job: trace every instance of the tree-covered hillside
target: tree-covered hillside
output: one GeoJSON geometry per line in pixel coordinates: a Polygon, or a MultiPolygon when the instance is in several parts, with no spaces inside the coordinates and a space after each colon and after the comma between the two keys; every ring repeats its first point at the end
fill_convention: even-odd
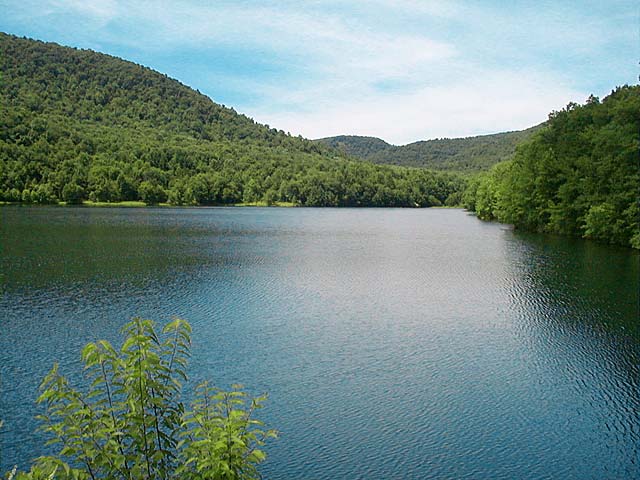
{"type": "Polygon", "coordinates": [[[326,145],[347,155],[367,160],[374,155],[382,151],[395,148],[394,146],[381,139],[374,137],[366,136],[344,135],[329,137],[315,140],[320,143],[326,145]]]}
{"type": "Polygon", "coordinates": [[[329,147],[264,126],[153,70],[108,55],[0,34],[0,200],[47,203],[63,200],[74,204],[87,199],[98,201],[142,200],[148,203],[168,202],[180,205],[289,202],[298,205],[329,206],[424,206],[458,203],[465,182],[455,175],[412,169],[378,166],[349,159],[329,147]]]}
{"type": "Polygon", "coordinates": [[[319,139],[318,142],[338,149],[346,153],[374,163],[426,168],[437,170],[452,171],[471,173],[487,170],[496,163],[510,159],[513,155],[518,144],[528,139],[541,126],[537,126],[525,130],[463,138],[447,138],[421,141],[402,146],[394,146],[374,137],[342,136],[319,139]]]}
{"type": "Polygon", "coordinates": [[[561,111],[552,113],[546,126],[534,135],[530,141],[519,147],[513,160],[495,165],[491,171],[472,182],[465,195],[468,208],[475,210],[480,218],[497,220],[531,230],[585,237],[604,242],[640,248],[640,141],[640,86],[625,86],[618,88],[600,102],[598,98],[591,96],[585,105],[570,104],[561,111]]]}

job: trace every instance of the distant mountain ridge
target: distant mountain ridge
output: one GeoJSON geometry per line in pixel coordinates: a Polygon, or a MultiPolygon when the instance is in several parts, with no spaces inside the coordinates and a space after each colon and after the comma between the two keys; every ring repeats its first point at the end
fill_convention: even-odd
{"type": "Polygon", "coordinates": [[[328,137],[315,140],[337,150],[347,155],[363,159],[367,159],[387,149],[394,148],[394,146],[379,138],[368,136],[344,135],[328,137]]]}
{"type": "Polygon", "coordinates": [[[344,135],[319,139],[316,141],[347,154],[378,164],[385,164],[472,173],[487,170],[495,164],[508,159],[512,157],[518,144],[529,139],[534,132],[541,128],[541,124],[525,130],[461,138],[448,138],[420,141],[401,146],[392,145],[376,137],[344,135]]]}

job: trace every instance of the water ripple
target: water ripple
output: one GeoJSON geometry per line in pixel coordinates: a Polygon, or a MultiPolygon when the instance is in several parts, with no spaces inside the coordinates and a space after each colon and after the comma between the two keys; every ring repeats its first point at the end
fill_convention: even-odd
{"type": "Polygon", "coordinates": [[[633,252],[574,240],[524,234],[479,221],[458,210],[176,209],[4,209],[1,225],[0,372],[2,376],[0,410],[8,425],[2,436],[1,469],[16,461],[23,464],[40,448],[42,437],[33,433],[37,382],[57,359],[66,373],[78,372],[80,346],[94,338],[118,339],[118,329],[134,314],[163,321],[176,314],[191,321],[195,334],[191,376],[195,379],[210,378],[222,387],[239,381],[255,392],[270,392],[263,418],[282,432],[281,439],[268,447],[269,457],[262,470],[266,478],[538,479],[543,478],[632,478],[640,476],[640,327],[638,323],[638,256],[633,252]]]}

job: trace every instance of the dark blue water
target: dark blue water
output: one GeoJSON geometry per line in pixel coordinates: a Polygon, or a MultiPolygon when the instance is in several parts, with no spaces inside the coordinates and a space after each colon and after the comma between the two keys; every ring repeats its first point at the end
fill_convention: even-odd
{"type": "Polygon", "coordinates": [[[27,469],[29,460],[44,451],[34,420],[37,386],[55,360],[72,375],[79,370],[79,349],[90,340],[105,338],[118,342],[118,329],[136,314],[165,322],[176,314],[192,322],[195,350],[190,371],[193,379],[209,378],[223,388],[240,381],[253,393],[270,392],[269,400],[261,418],[281,432],[280,439],[270,444],[261,471],[269,479],[403,478],[580,479],[640,478],[640,335],[638,297],[640,272],[638,252],[571,239],[517,233],[499,224],[483,223],[460,210],[338,209],[95,209],[2,207],[0,211],[0,417],[7,423],[0,437],[0,469],[6,470],[15,463],[27,469]]]}

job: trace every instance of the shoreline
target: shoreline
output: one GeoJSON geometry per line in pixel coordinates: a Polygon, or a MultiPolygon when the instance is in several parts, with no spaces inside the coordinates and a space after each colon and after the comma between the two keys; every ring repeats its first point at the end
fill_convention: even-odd
{"type": "Polygon", "coordinates": [[[299,207],[299,205],[288,202],[276,202],[270,205],[265,202],[253,202],[230,204],[194,205],[175,205],[167,203],[149,204],[142,201],[101,202],[84,201],[81,203],[71,203],[63,202],[38,204],[34,203],[12,202],[0,201],[0,206],[35,206],[64,207],[104,208],[112,207],[125,208],[146,208],[150,207],[155,208],[159,207],[164,208],[182,208],[205,207],[267,207],[290,208],[299,207]]]}
{"type": "Polygon", "coordinates": [[[419,207],[375,206],[306,206],[297,204],[290,202],[275,202],[271,204],[264,202],[247,202],[231,204],[191,205],[175,205],[167,203],[150,204],[140,201],[102,202],[95,202],[87,201],[77,204],[70,204],[66,202],[50,203],[46,204],[15,202],[0,201],[0,206],[31,206],[40,207],[44,206],[55,207],[105,208],[194,208],[209,208],[213,207],[218,208],[222,207],[233,208],[251,207],[268,208],[353,208],[360,209],[383,208],[422,209],[457,209],[464,210],[464,207],[458,206],[437,206],[419,207]]]}

